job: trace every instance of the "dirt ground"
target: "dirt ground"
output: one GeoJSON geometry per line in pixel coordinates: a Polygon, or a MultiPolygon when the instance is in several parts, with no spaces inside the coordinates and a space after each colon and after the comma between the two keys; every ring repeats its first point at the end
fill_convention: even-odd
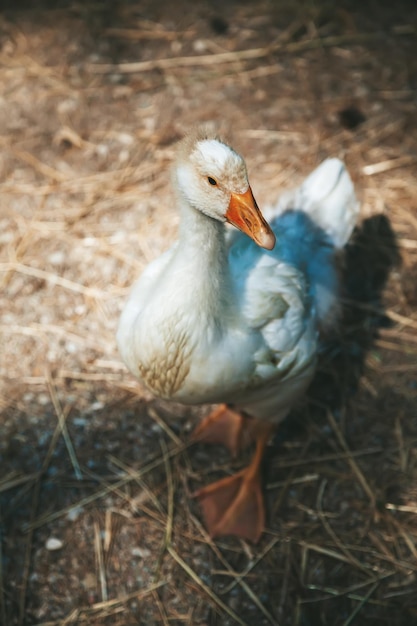
{"type": "Polygon", "coordinates": [[[200,2],[36,2],[3,2],[0,25],[0,623],[9,626],[79,624],[127,626],[180,625],[315,626],[417,624],[417,409],[417,6],[415,2],[326,2],[322,1],[200,2]],[[115,346],[115,328],[130,286],[144,267],[174,241],[178,220],[169,181],[174,143],[194,124],[214,124],[246,158],[252,188],[260,206],[273,201],[284,188],[295,186],[326,156],[339,156],[346,161],[362,204],[361,221],[348,248],[343,273],[344,314],[338,331],[323,346],[319,371],[306,398],[281,427],[268,451],[265,467],[268,528],[257,547],[232,538],[211,541],[202,527],[199,508],[190,496],[195,489],[245,463],[246,457],[232,462],[224,450],[188,444],[188,434],[206,408],[186,409],[157,401],[126,372],[115,346]]]}

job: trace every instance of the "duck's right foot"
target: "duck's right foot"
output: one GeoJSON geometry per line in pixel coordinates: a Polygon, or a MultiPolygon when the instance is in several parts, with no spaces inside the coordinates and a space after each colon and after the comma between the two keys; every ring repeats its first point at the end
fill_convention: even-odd
{"type": "Polygon", "coordinates": [[[193,432],[191,436],[192,440],[198,442],[224,445],[234,457],[243,449],[254,441],[253,430],[253,419],[244,415],[241,413],[232,409],[226,405],[221,405],[206,417],[202,421],[193,432]]]}

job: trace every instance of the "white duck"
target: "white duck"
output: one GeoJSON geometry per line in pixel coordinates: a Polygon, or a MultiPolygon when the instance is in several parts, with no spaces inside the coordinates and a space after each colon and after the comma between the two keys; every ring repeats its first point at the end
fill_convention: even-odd
{"type": "Polygon", "coordinates": [[[315,369],[319,330],[335,318],[338,302],[338,275],[335,261],[336,251],[347,242],[357,219],[358,207],[351,180],[342,162],[336,159],[326,160],[309,176],[298,190],[287,194],[270,212],[271,228],[260,213],[250,187],[243,158],[214,135],[198,130],[180,143],[174,169],[174,185],[181,217],[178,241],[164,254],[147,267],[134,287],[121,317],[117,335],[119,349],[128,368],[156,395],[186,404],[227,402],[206,418],[195,432],[196,439],[225,444],[234,453],[252,440],[257,442],[256,452],[248,468],[197,491],[207,527],[212,536],[232,534],[257,542],[264,528],[264,508],[260,480],[260,466],[264,449],[273,430],[309,385],[315,369]],[[226,233],[226,221],[243,232],[226,233]]]}

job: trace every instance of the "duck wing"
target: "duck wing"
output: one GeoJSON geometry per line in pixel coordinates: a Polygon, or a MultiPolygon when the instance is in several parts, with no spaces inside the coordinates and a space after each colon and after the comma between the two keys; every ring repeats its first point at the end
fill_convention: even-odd
{"type": "Polygon", "coordinates": [[[270,252],[260,249],[240,233],[236,233],[230,238],[229,263],[240,308],[250,330],[261,334],[263,341],[254,356],[255,367],[249,384],[239,400],[239,405],[256,414],[281,413],[304,390],[313,375],[318,347],[319,329],[337,317],[339,298],[339,279],[337,265],[337,250],[344,245],[350,236],[356,222],[359,209],[352,182],[342,162],[337,159],[328,159],[311,174],[297,190],[285,193],[270,211],[268,217],[277,239],[276,247],[270,252]]]}

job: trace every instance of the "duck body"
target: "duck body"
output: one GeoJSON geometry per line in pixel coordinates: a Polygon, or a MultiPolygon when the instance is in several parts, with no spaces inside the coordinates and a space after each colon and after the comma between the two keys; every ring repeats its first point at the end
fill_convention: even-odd
{"type": "Polygon", "coordinates": [[[148,266],[134,287],[120,319],[117,339],[121,354],[130,371],[156,395],[185,404],[196,404],[225,402],[234,404],[251,415],[275,421],[281,420],[310,382],[315,368],[319,328],[326,325],[336,313],[339,295],[338,276],[335,258],[337,247],[328,232],[311,218],[304,205],[315,204],[322,199],[312,197],[311,187],[318,186],[317,178],[332,175],[331,191],[336,197],[342,186],[343,195],[331,202],[348,203],[355,212],[357,205],[348,175],[341,161],[333,159],[326,162],[304,183],[303,198],[299,190],[285,198],[269,211],[271,227],[276,237],[274,250],[264,250],[242,232],[227,233],[223,224],[190,207],[182,208],[183,221],[179,239],[172,248],[148,266]]]}
{"type": "Polygon", "coordinates": [[[284,418],[309,385],[315,370],[320,330],[337,318],[339,291],[336,254],[348,239],[356,221],[358,206],[350,178],[342,162],[336,159],[327,160],[308,177],[300,188],[286,194],[268,212],[269,227],[259,211],[250,189],[243,159],[219,140],[201,135],[185,141],[174,170],[174,182],[181,214],[179,239],[168,251],[149,265],[133,288],[120,320],[117,339],[122,357],[130,371],[157,396],[185,404],[226,403],[259,420],[276,424],[284,418]],[[217,210],[204,206],[202,198],[215,191],[225,192],[217,210]],[[204,183],[197,193],[188,189],[197,186],[193,178],[195,171],[204,183]],[[225,220],[240,228],[229,232],[225,227],[225,220]],[[251,214],[246,213],[247,205],[251,205],[251,214]]]}
{"type": "MultiPolygon", "coordinates": [[[[198,257],[185,255],[181,242],[150,265],[136,285],[121,318],[118,339],[123,358],[131,371],[156,395],[186,404],[226,402],[236,404],[250,414],[275,420],[280,417],[281,405],[291,405],[285,395],[307,385],[313,371],[317,346],[316,312],[307,287],[307,278],[302,269],[284,258],[286,250],[263,252],[243,234],[233,239],[229,247],[225,240],[221,242],[223,250],[213,250],[208,242],[195,243],[198,257]],[[213,279],[213,263],[221,261],[221,271],[216,284],[206,287],[213,279]],[[271,393],[275,397],[264,405],[260,400],[271,393]],[[221,298],[210,300],[208,293],[221,293],[221,298]],[[294,386],[294,377],[300,382],[294,386]],[[256,408],[248,410],[253,402],[256,408]]],[[[285,224],[281,229],[285,235],[285,224]]]]}

